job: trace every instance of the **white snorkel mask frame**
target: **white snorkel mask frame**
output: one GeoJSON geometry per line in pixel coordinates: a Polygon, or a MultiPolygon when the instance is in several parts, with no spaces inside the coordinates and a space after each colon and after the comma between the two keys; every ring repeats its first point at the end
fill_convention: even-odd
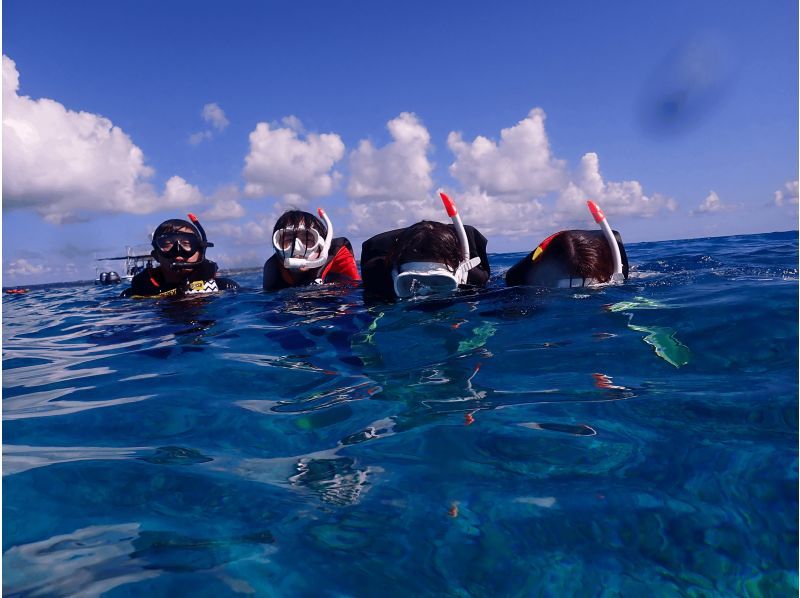
{"type": "Polygon", "coordinates": [[[597,204],[593,200],[588,200],[587,205],[595,221],[600,227],[610,247],[612,254],[614,269],[611,279],[611,283],[619,283],[624,282],[624,277],[620,250],[618,243],[606,218],[603,212],[597,204]]]}
{"type": "Polygon", "coordinates": [[[403,298],[412,296],[416,294],[423,294],[455,291],[459,285],[466,284],[469,271],[481,263],[481,257],[469,258],[470,253],[468,240],[465,229],[454,202],[444,193],[440,191],[440,196],[447,212],[453,222],[461,251],[461,259],[455,272],[450,271],[444,264],[436,262],[408,262],[394,268],[392,272],[394,291],[397,296],[403,298]]]}
{"type": "Polygon", "coordinates": [[[273,233],[273,246],[277,256],[283,259],[283,265],[288,269],[313,269],[323,266],[327,261],[329,252],[333,238],[333,226],[328,216],[322,208],[318,208],[318,213],[324,222],[326,226],[327,233],[323,241],[311,247],[306,247],[306,255],[313,254],[319,248],[320,254],[316,259],[312,259],[292,257],[285,257],[289,250],[285,250],[278,244],[277,237],[280,232],[287,229],[279,229],[273,233]]]}

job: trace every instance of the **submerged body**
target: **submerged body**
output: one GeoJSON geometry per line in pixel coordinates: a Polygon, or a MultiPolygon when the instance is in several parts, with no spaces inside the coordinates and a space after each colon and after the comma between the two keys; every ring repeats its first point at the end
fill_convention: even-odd
{"type": "Polygon", "coordinates": [[[121,296],[134,298],[155,297],[175,297],[199,294],[207,294],[227,290],[239,290],[239,285],[230,278],[217,277],[217,263],[206,259],[202,264],[187,273],[186,277],[179,279],[168,279],[161,268],[147,268],[134,276],[131,283],[131,287],[123,292],[121,296]]]}

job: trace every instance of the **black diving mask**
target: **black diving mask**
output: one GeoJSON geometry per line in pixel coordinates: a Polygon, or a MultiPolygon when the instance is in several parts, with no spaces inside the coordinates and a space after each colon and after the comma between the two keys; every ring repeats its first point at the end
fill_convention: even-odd
{"type": "Polygon", "coordinates": [[[180,256],[186,260],[199,252],[199,259],[193,262],[181,261],[173,261],[170,265],[171,270],[180,270],[193,269],[205,263],[205,249],[215,245],[208,241],[205,231],[196,216],[189,213],[190,222],[179,220],[168,221],[163,224],[169,224],[174,228],[169,232],[164,232],[155,236],[152,241],[155,256],[159,255],[165,258],[173,260],[180,256]],[[193,229],[197,232],[175,231],[175,228],[182,229],[193,229]]]}
{"type": "Polygon", "coordinates": [[[164,256],[172,259],[181,256],[187,259],[197,253],[202,252],[203,244],[201,240],[196,235],[189,233],[182,233],[166,233],[155,238],[153,242],[157,250],[164,256]]]}

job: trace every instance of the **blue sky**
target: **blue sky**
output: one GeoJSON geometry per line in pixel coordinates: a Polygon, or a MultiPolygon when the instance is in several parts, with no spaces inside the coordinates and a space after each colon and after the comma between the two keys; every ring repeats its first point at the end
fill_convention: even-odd
{"type": "Polygon", "coordinates": [[[327,209],[337,234],[349,237],[356,249],[370,235],[425,218],[447,220],[435,193],[444,189],[456,200],[464,220],[487,234],[490,252],[529,251],[548,234],[564,228],[593,228],[584,199],[595,198],[627,242],[798,229],[798,12],[797,1],[551,2],[269,2],[4,0],[2,6],[3,90],[3,285],[94,278],[93,257],[148,243],[148,235],[163,219],[197,213],[216,245],[208,254],[223,267],[259,266],[270,254],[272,223],[287,206],[327,209]]]}

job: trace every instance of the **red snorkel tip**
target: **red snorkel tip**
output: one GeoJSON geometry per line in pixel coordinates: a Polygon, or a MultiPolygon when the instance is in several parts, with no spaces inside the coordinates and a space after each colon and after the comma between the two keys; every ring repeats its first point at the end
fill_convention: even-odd
{"type": "Polygon", "coordinates": [[[587,203],[589,209],[596,223],[601,223],[605,219],[605,215],[597,204],[593,200],[588,200],[587,203]]]}
{"type": "Polygon", "coordinates": [[[454,203],[444,192],[440,192],[440,196],[442,200],[448,215],[452,218],[457,214],[457,210],[454,203]]]}
{"type": "Polygon", "coordinates": [[[194,214],[190,213],[187,214],[187,215],[189,219],[190,219],[192,223],[196,224],[198,223],[198,219],[194,214]]]}
{"type": "Polygon", "coordinates": [[[324,210],[323,210],[320,206],[317,211],[318,211],[318,215],[323,218],[324,218],[325,214],[324,210]]]}

